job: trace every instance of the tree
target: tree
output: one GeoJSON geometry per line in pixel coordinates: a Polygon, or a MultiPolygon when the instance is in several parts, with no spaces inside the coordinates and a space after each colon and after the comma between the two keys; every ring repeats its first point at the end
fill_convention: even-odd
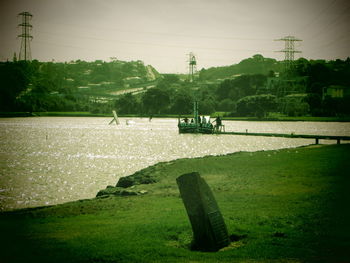
{"type": "Polygon", "coordinates": [[[193,100],[192,96],[187,92],[184,91],[184,90],[180,90],[182,91],[177,92],[174,97],[173,102],[171,109],[171,112],[177,114],[188,114],[192,112],[193,100]]]}
{"type": "Polygon", "coordinates": [[[200,114],[204,114],[209,115],[215,112],[215,103],[210,97],[199,102],[199,110],[200,114]]]}
{"type": "Polygon", "coordinates": [[[310,64],[308,60],[304,58],[300,58],[294,62],[294,65],[293,70],[296,75],[301,76],[307,76],[308,74],[308,70],[310,66],[310,64]]]}
{"type": "Polygon", "coordinates": [[[228,98],[232,99],[233,100],[238,100],[241,96],[240,92],[234,84],[234,81],[229,79],[226,79],[219,85],[216,91],[216,94],[218,98],[218,100],[222,100],[228,98]]]}
{"type": "Polygon", "coordinates": [[[0,110],[6,111],[10,111],[15,110],[16,99],[20,94],[21,92],[25,91],[28,87],[29,83],[31,79],[31,73],[30,62],[22,61],[16,62],[10,62],[0,63],[0,110]]]}
{"type": "Polygon", "coordinates": [[[255,116],[260,118],[266,116],[267,112],[270,112],[275,110],[277,106],[277,100],[276,96],[268,94],[262,94],[264,95],[260,95],[248,96],[241,99],[237,102],[237,113],[241,115],[242,116],[255,116]]]}
{"type": "Polygon", "coordinates": [[[282,98],[281,101],[280,106],[282,106],[282,107],[281,111],[289,116],[304,116],[308,114],[310,110],[309,104],[306,101],[306,94],[295,94],[293,95],[289,95],[282,98]]]}
{"type": "Polygon", "coordinates": [[[165,90],[158,88],[151,88],[146,91],[142,97],[142,103],[145,111],[149,114],[158,114],[162,112],[168,107],[170,102],[170,98],[169,93],[165,90]]]}
{"type": "Polygon", "coordinates": [[[140,104],[136,99],[131,93],[127,93],[127,94],[122,95],[116,100],[115,105],[117,109],[118,113],[125,114],[131,114],[138,113],[140,108],[140,104]]]}
{"type": "Polygon", "coordinates": [[[320,94],[316,93],[309,93],[305,100],[309,105],[311,113],[313,116],[317,116],[322,115],[322,99],[320,94]]]}
{"type": "Polygon", "coordinates": [[[163,77],[163,81],[166,83],[170,84],[174,83],[178,83],[179,81],[180,80],[178,75],[174,74],[164,74],[162,75],[163,77]]]}
{"type": "Polygon", "coordinates": [[[223,100],[218,104],[218,110],[220,111],[231,112],[236,111],[236,103],[232,100],[228,98],[223,100]]]}
{"type": "Polygon", "coordinates": [[[217,89],[216,93],[220,101],[227,98],[233,99],[231,100],[236,101],[243,97],[248,96],[255,95],[258,89],[260,89],[266,85],[267,76],[260,74],[255,74],[251,75],[242,75],[234,79],[229,79],[225,80],[221,83],[217,89]]]}

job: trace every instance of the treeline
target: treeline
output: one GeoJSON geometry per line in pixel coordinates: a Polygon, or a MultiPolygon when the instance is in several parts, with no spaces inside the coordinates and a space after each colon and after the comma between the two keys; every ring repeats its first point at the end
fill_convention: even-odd
{"type": "Polygon", "coordinates": [[[333,61],[317,60],[308,60],[301,58],[296,61],[291,74],[302,77],[306,79],[306,91],[307,96],[304,101],[309,105],[309,114],[315,116],[329,116],[350,115],[350,59],[349,57],[345,60],[338,59],[333,61]]]}
{"type": "MultiPolygon", "coordinates": [[[[273,65],[277,68],[284,66],[280,61],[278,66],[273,60],[263,58],[259,54],[241,64],[251,64],[255,66],[244,69],[252,71],[259,69],[267,73],[239,74],[219,82],[203,81],[200,74],[198,80],[192,83],[181,81],[174,75],[165,77],[156,88],[147,91],[141,96],[124,95],[116,101],[116,107],[120,113],[149,114],[191,114],[193,100],[199,100],[201,114],[210,114],[216,112],[224,112],[230,116],[246,116],[265,117],[270,113],[291,116],[339,116],[350,115],[350,71],[350,59],[330,61],[320,60],[307,60],[302,58],[296,61],[293,67],[289,71],[276,72],[265,65],[273,65]]],[[[217,76],[213,73],[210,78],[217,79],[225,74],[216,69],[217,76]]],[[[227,72],[225,66],[222,71],[227,72]]]]}
{"type": "Polygon", "coordinates": [[[116,101],[115,106],[119,113],[124,114],[145,114],[149,115],[158,114],[178,114],[176,115],[191,114],[193,111],[193,100],[199,101],[200,114],[211,114],[218,111],[227,112],[227,115],[238,116],[257,116],[261,117],[265,116],[267,112],[274,111],[277,104],[277,97],[270,94],[261,94],[261,91],[265,90],[268,76],[260,74],[243,75],[231,80],[225,80],[220,84],[196,83],[182,82],[178,79],[175,81],[171,81],[166,77],[155,87],[138,96],[127,94],[120,96],[116,101]]]}
{"type": "Polygon", "coordinates": [[[194,100],[199,101],[201,114],[211,114],[215,112],[222,112],[230,116],[248,116],[265,117],[272,113],[281,115],[296,116],[339,116],[350,115],[350,59],[330,61],[298,59],[290,69],[286,71],[282,62],[267,58],[260,55],[256,55],[235,65],[227,67],[204,69],[200,71],[195,81],[191,82],[184,80],[182,75],[170,74],[160,75],[156,70],[149,66],[145,66],[141,61],[131,62],[114,61],[108,62],[99,61],[91,62],[77,61],[69,63],[40,62],[36,61],[28,62],[8,62],[0,63],[0,91],[1,97],[0,111],[88,111],[94,113],[110,113],[114,108],[121,114],[153,115],[158,114],[191,114],[194,100]],[[129,92],[122,95],[115,93],[123,89],[129,92]]]}
{"type": "Polygon", "coordinates": [[[23,61],[5,62],[0,62],[0,92],[1,98],[0,111],[27,111],[31,112],[50,111],[91,111],[98,112],[109,111],[114,103],[99,103],[110,101],[112,97],[111,92],[130,87],[139,83],[145,83],[156,80],[160,75],[152,66],[146,66],[140,61],[127,62],[115,60],[108,62],[100,61],[88,62],[79,60],[68,63],[46,62],[40,62],[35,60],[30,62],[23,61]]]}

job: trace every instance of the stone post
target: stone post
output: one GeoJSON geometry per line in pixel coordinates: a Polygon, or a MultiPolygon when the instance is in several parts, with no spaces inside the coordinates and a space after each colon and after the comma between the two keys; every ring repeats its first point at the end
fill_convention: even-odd
{"type": "Polygon", "coordinates": [[[197,172],[190,173],[182,175],[177,178],[177,182],[184,205],[191,223],[194,238],[193,249],[204,251],[217,251],[230,243],[226,226],[221,213],[212,192],[206,182],[197,172]]]}

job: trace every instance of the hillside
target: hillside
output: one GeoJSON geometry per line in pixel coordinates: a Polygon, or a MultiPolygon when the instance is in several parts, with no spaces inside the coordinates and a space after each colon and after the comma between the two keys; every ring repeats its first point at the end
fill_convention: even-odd
{"type": "Polygon", "coordinates": [[[206,69],[202,69],[199,74],[199,80],[211,80],[224,79],[231,78],[238,75],[247,74],[262,74],[267,75],[270,71],[278,72],[282,71],[283,63],[271,58],[266,58],[261,55],[256,54],[252,57],[243,60],[237,64],[229,65],[231,66],[214,67],[206,69]]]}
{"type": "Polygon", "coordinates": [[[92,62],[88,62],[79,60],[66,63],[54,62],[40,62],[35,60],[30,62],[18,61],[20,62],[8,62],[0,63],[0,76],[2,80],[1,91],[2,97],[0,109],[2,111],[73,111],[91,111],[92,104],[100,102],[107,102],[116,98],[119,92],[130,89],[141,89],[153,84],[161,75],[150,65],[146,65],[141,61],[133,61],[129,62],[114,60],[107,62],[99,60],[92,62]]]}
{"type": "Polygon", "coordinates": [[[271,58],[265,58],[261,55],[255,55],[234,65],[200,70],[192,82],[183,74],[160,74],[150,65],[146,66],[142,61],[133,61],[129,62],[114,60],[107,62],[102,61],[88,62],[78,60],[67,63],[43,62],[12,62],[0,63],[1,84],[0,89],[0,112],[81,112],[97,114],[107,114],[116,109],[120,114],[149,115],[176,115],[191,114],[193,99],[199,101],[201,114],[216,114],[220,112],[226,116],[256,117],[261,118],[274,116],[315,116],[340,117],[349,115],[350,87],[349,77],[350,59],[331,61],[298,59],[287,72],[284,63],[271,58]]]}

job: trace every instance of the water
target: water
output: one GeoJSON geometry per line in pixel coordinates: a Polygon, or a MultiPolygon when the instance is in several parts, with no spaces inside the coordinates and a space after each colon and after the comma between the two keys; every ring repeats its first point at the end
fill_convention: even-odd
{"type": "MultiPolygon", "coordinates": [[[[112,118],[39,117],[41,118],[18,118],[0,119],[0,210],[9,210],[17,208],[56,204],[81,199],[94,197],[99,190],[104,188],[108,185],[115,185],[119,178],[161,161],[166,161],[182,158],[224,154],[240,151],[254,151],[296,147],[313,143],[315,140],[247,136],[219,135],[177,134],[177,119],[153,119],[150,123],[148,118],[120,118],[121,125],[107,125],[112,118]]],[[[239,131],[285,133],[335,135],[350,135],[350,123],[280,122],[251,122],[225,121],[226,131],[239,131]]],[[[325,141],[320,143],[335,143],[325,141]]]]}

